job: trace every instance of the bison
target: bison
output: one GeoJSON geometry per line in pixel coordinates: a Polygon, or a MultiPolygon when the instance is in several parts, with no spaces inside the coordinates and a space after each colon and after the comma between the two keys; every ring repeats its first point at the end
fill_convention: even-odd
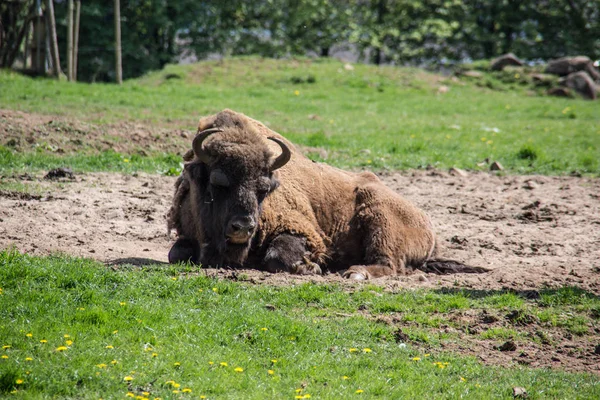
{"type": "Polygon", "coordinates": [[[182,174],[177,180],[173,202],[167,217],[169,232],[176,230],[178,238],[169,253],[169,263],[188,261],[210,266],[259,267],[271,272],[284,271],[297,274],[319,274],[325,271],[343,271],[343,277],[361,280],[396,274],[405,274],[410,267],[437,273],[462,272],[484,272],[483,268],[471,267],[452,261],[434,260],[437,244],[432,224],[425,213],[386,186],[371,172],[353,173],[311,161],[298,151],[293,144],[258,121],[230,110],[201,119],[190,151],[183,157],[186,162],[182,174]]]}

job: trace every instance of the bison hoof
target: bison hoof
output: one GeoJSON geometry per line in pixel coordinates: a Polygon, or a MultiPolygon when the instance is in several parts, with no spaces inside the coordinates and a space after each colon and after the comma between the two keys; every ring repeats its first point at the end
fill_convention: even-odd
{"type": "Polygon", "coordinates": [[[319,265],[313,262],[307,260],[303,260],[296,263],[292,266],[291,271],[293,273],[301,275],[318,274],[322,274],[322,271],[319,265]]]}
{"type": "Polygon", "coordinates": [[[352,272],[354,273],[349,274],[347,278],[349,279],[358,280],[366,280],[366,276],[362,273],[352,272]]]}
{"type": "Polygon", "coordinates": [[[370,275],[366,268],[363,266],[353,266],[344,272],[342,276],[347,279],[360,280],[366,280],[370,279],[370,275]]]}

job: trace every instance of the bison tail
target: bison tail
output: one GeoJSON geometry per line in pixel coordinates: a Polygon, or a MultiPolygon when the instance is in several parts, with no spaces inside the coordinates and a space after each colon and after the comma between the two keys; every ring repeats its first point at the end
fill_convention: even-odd
{"type": "Polygon", "coordinates": [[[433,260],[429,260],[424,263],[419,267],[416,268],[427,273],[432,273],[440,275],[454,274],[459,273],[483,273],[488,272],[491,270],[481,267],[476,267],[470,266],[454,260],[434,259],[433,260]]]}

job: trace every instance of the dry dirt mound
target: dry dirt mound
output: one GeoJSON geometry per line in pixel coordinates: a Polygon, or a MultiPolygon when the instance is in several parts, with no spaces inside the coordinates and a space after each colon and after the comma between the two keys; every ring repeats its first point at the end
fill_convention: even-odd
{"type": "MultiPolygon", "coordinates": [[[[420,273],[383,279],[375,282],[392,290],[405,287],[461,287],[481,289],[507,289],[521,290],[575,286],[600,295],[600,179],[565,177],[518,176],[501,177],[485,173],[472,174],[467,177],[455,177],[439,171],[413,171],[386,175],[381,178],[391,187],[425,209],[431,215],[444,248],[443,256],[473,265],[492,269],[490,273],[474,275],[464,274],[441,276],[420,273]]],[[[106,261],[125,259],[134,263],[143,263],[147,259],[164,262],[172,240],[167,236],[165,219],[172,193],[174,178],[141,174],[136,176],[101,173],[94,173],[54,182],[41,179],[42,175],[32,180],[22,180],[23,184],[31,186],[37,195],[0,190],[0,248],[13,246],[22,251],[38,255],[59,251],[106,261]]],[[[272,284],[296,283],[305,281],[324,282],[345,282],[336,274],[313,277],[302,277],[245,270],[250,279],[272,284]]],[[[229,274],[229,271],[208,271],[214,274],[229,274]]],[[[4,180],[20,180],[16,177],[4,180]]]]}

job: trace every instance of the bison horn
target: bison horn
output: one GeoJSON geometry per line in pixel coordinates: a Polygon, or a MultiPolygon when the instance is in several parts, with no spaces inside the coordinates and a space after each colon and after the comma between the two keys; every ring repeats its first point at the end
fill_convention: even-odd
{"type": "Polygon", "coordinates": [[[281,148],[282,152],[273,162],[270,167],[270,170],[273,171],[282,167],[289,161],[291,157],[291,153],[289,148],[284,142],[279,139],[275,137],[269,137],[267,138],[277,143],[281,148]]]}
{"type": "Polygon", "coordinates": [[[212,159],[204,150],[202,146],[203,141],[209,136],[214,133],[221,132],[224,130],[218,128],[210,128],[212,129],[207,129],[198,133],[194,139],[192,146],[193,150],[199,160],[206,164],[210,164],[212,159]]]}

